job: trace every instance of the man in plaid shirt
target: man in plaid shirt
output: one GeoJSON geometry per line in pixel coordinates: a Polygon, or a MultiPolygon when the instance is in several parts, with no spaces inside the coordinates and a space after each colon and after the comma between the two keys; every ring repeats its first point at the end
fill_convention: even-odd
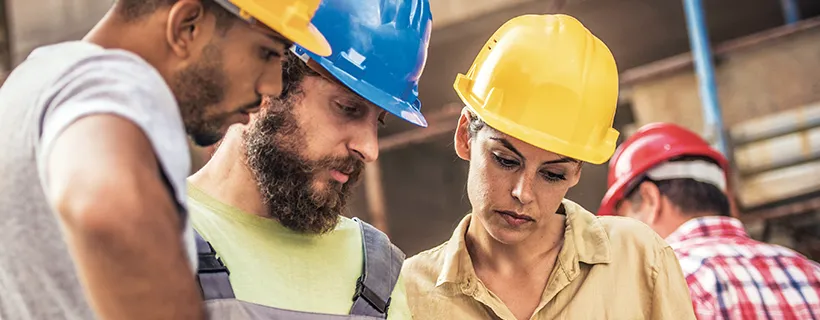
{"type": "Polygon", "coordinates": [[[789,249],[756,241],[750,238],[739,220],[731,217],[730,201],[727,196],[728,161],[696,134],[673,124],[657,123],[644,126],[619,147],[609,164],[609,189],[603,200],[599,215],[618,215],[636,218],[650,226],[664,238],[676,252],[688,284],[695,311],[699,319],[820,319],[820,265],[789,249]]]}

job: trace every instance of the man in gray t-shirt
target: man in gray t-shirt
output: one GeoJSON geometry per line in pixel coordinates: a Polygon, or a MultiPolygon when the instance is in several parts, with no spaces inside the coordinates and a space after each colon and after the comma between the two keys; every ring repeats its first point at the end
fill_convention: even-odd
{"type": "Polygon", "coordinates": [[[248,122],[249,113],[257,111],[262,95],[278,95],[281,90],[281,55],[295,41],[323,54],[330,53],[326,40],[308,23],[319,2],[299,0],[283,1],[251,0],[118,0],[110,12],[82,41],[67,42],[39,48],[11,73],[0,90],[0,215],[0,319],[180,319],[203,318],[202,303],[194,277],[196,256],[191,228],[185,214],[186,180],[190,167],[186,133],[198,145],[208,145],[220,140],[232,123],[248,122]]]}

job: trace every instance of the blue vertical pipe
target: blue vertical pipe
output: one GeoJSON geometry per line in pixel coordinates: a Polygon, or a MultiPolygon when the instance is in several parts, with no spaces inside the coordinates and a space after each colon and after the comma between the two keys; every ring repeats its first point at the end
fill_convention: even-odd
{"type": "Polygon", "coordinates": [[[702,102],[702,104],[706,136],[713,139],[714,146],[722,153],[728,157],[728,152],[717,93],[715,81],[711,50],[708,38],[702,3],[702,0],[683,0],[689,37],[693,55],[699,86],[699,92],[702,102]]]}
{"type": "Polygon", "coordinates": [[[800,14],[798,5],[796,0],[781,0],[781,5],[783,9],[783,13],[786,24],[792,24],[797,22],[800,18],[800,14]]]}

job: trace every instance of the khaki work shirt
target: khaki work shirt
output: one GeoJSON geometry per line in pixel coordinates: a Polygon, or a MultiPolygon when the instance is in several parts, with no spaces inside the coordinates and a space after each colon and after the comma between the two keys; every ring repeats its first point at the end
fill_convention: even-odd
{"type": "MultiPolygon", "coordinates": [[[[695,319],[687,286],[677,259],[672,249],[650,228],[637,220],[621,217],[597,217],[571,201],[564,200],[563,205],[566,216],[566,227],[564,243],[541,298],[541,302],[530,319],[534,320],[555,319],[695,319]]],[[[402,272],[404,276],[410,307],[415,319],[493,319],[514,320],[514,316],[504,303],[478,280],[465,243],[465,235],[472,217],[468,214],[455,230],[450,240],[437,247],[414,256],[406,261],[402,272]]]]}

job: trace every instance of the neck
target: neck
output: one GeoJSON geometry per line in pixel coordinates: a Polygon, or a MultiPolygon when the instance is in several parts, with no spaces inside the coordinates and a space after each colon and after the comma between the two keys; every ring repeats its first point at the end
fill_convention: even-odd
{"type": "Polygon", "coordinates": [[[466,235],[466,245],[475,269],[485,270],[491,273],[503,275],[518,275],[541,274],[546,278],[550,272],[542,272],[542,266],[551,266],[563,244],[565,228],[565,215],[554,214],[541,221],[538,229],[531,233],[529,237],[516,243],[508,244],[502,243],[491,236],[481,222],[473,217],[466,235]]]}
{"type": "Polygon", "coordinates": [[[696,212],[684,213],[676,209],[675,210],[671,210],[666,214],[661,217],[665,218],[657,223],[656,231],[662,238],[666,238],[687,222],[693,219],[708,216],[719,216],[718,212],[696,212]]]}
{"type": "Polygon", "coordinates": [[[150,15],[142,17],[135,21],[126,21],[119,15],[115,4],[82,40],[91,43],[95,44],[107,49],[121,49],[134,53],[158,70],[168,83],[169,71],[166,66],[165,47],[155,45],[165,39],[165,22],[160,15],[150,15]]]}
{"type": "MultiPolygon", "coordinates": [[[[240,133],[229,131],[225,138],[213,156],[203,168],[189,178],[189,182],[221,202],[237,208],[243,211],[263,217],[269,217],[267,209],[263,202],[257,185],[253,182],[255,178],[249,168],[243,163],[243,146],[240,133]]],[[[238,126],[230,130],[241,130],[238,126]]]]}

